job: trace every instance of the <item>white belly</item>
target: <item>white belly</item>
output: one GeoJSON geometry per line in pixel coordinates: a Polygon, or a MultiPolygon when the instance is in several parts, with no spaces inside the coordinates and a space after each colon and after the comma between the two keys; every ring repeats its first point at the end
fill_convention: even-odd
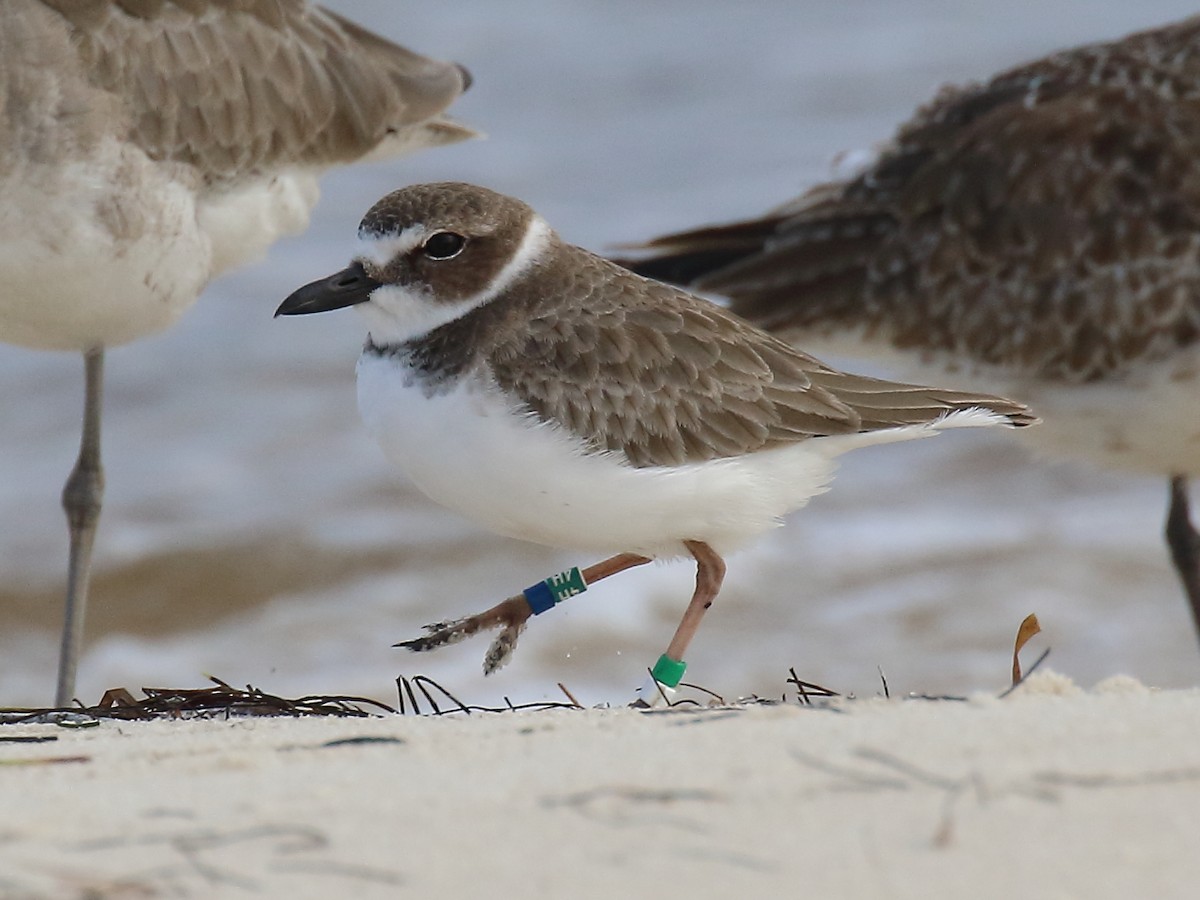
{"type": "Polygon", "coordinates": [[[1003,395],[1027,404],[1044,420],[1040,425],[1015,431],[1032,451],[1052,458],[1081,460],[1107,468],[1151,474],[1200,476],[1200,348],[1183,349],[1165,361],[1150,363],[1121,376],[1084,385],[1040,380],[1009,369],[972,367],[954,360],[900,351],[887,344],[863,342],[848,334],[833,337],[788,335],[809,352],[841,354],[853,359],[874,359],[887,366],[889,375],[910,381],[1003,395]]]}
{"type": "Polygon", "coordinates": [[[1104,467],[1160,475],[1200,475],[1200,383],[1200,354],[1192,350],[1177,359],[1152,365],[1120,379],[1077,386],[1014,382],[1012,389],[1017,398],[1026,401],[1045,422],[1030,435],[1031,445],[1039,453],[1059,458],[1080,458],[1104,467]]]}
{"type": "Polygon", "coordinates": [[[153,164],[111,140],[104,143],[93,159],[44,165],[20,164],[1,187],[5,201],[0,217],[0,273],[5,287],[0,294],[0,339],[34,348],[80,350],[91,346],[121,343],[168,326],[192,301],[207,278],[210,250],[195,221],[194,197],[186,187],[154,174],[153,164]]]}
{"type": "MultiPolygon", "coordinates": [[[[427,496],[499,533],[551,546],[611,554],[628,551],[654,557],[686,555],[683,540],[703,540],[723,554],[779,523],[780,518],[827,488],[835,470],[835,456],[854,447],[924,436],[935,427],[902,428],[869,434],[816,439],[736,458],[670,467],[634,468],[623,463],[618,455],[587,453],[579,441],[558,426],[531,423],[479,380],[464,379],[452,392],[431,396],[406,380],[403,368],[395,360],[365,353],[358,366],[358,402],[367,427],[391,459],[427,496]]],[[[940,424],[992,424],[994,417],[966,412],[940,424]]]]}
{"type": "Polygon", "coordinates": [[[167,328],[192,304],[213,274],[258,257],[282,234],[303,229],[316,196],[315,175],[280,176],[245,185],[237,191],[198,195],[196,174],[187,167],[154,162],[135,149],[108,138],[88,159],[42,164],[16,160],[0,185],[0,280],[0,340],[39,349],[77,350],[121,344],[167,328]]]}

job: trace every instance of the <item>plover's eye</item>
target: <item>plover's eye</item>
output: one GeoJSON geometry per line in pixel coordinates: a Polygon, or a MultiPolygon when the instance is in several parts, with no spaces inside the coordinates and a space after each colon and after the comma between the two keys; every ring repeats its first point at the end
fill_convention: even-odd
{"type": "Polygon", "coordinates": [[[459,234],[451,232],[437,232],[429,237],[422,246],[422,251],[427,258],[435,260],[443,260],[453,258],[461,252],[466,243],[466,238],[459,234]]]}

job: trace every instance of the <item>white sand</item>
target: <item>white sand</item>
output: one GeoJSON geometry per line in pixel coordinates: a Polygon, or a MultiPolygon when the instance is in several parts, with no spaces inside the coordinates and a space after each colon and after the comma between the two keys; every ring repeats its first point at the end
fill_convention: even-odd
{"type": "Polygon", "coordinates": [[[0,727],[0,736],[53,735],[54,743],[0,745],[0,897],[582,897],[1037,898],[1185,898],[1200,889],[1200,690],[1156,692],[1117,677],[1085,693],[1060,676],[1039,672],[1008,699],[847,701],[828,709],[781,706],[694,712],[560,711],[443,717],[106,723],[83,731],[45,725],[0,727]],[[328,746],[328,742],[363,736],[385,741],[328,746]]]}

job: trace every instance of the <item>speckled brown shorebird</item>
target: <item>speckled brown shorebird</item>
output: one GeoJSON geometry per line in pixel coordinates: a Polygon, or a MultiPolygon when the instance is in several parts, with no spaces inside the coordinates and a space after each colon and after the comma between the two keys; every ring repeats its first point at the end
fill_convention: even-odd
{"type": "Polygon", "coordinates": [[[903,126],[877,158],[854,178],[821,185],[761,218],[661,237],[646,245],[654,255],[628,264],[646,274],[728,296],[735,312],[776,333],[822,350],[888,359],[904,377],[1021,397],[1045,419],[1042,427],[1022,431],[1035,447],[1052,455],[1089,460],[1104,466],[1170,476],[1167,542],[1200,629],[1200,539],[1188,516],[1187,477],[1200,474],[1200,16],[1115,41],[1067,50],[966,87],[945,89],[903,126]]]}
{"type": "Polygon", "coordinates": [[[99,446],[103,350],[164,329],[186,309],[214,275],[258,257],[281,235],[304,229],[317,198],[317,177],[332,166],[454,142],[474,134],[442,113],[470,82],[462,67],[416,55],[304,0],[86,0],[2,0],[0,9],[0,341],[36,348],[83,352],[86,362],[86,400],[80,456],[63,493],[71,534],[65,623],[56,696],[59,706],[71,700],[83,628],[91,550],[103,489],[99,446]]]}

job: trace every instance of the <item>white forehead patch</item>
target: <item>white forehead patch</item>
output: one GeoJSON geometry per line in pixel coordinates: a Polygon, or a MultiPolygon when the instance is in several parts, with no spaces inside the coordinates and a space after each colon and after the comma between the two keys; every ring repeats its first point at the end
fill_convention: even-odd
{"type": "Polygon", "coordinates": [[[406,254],[422,244],[430,232],[424,225],[412,225],[397,234],[380,235],[359,231],[357,252],[354,258],[371,262],[381,268],[385,266],[398,256],[406,254]]]}

